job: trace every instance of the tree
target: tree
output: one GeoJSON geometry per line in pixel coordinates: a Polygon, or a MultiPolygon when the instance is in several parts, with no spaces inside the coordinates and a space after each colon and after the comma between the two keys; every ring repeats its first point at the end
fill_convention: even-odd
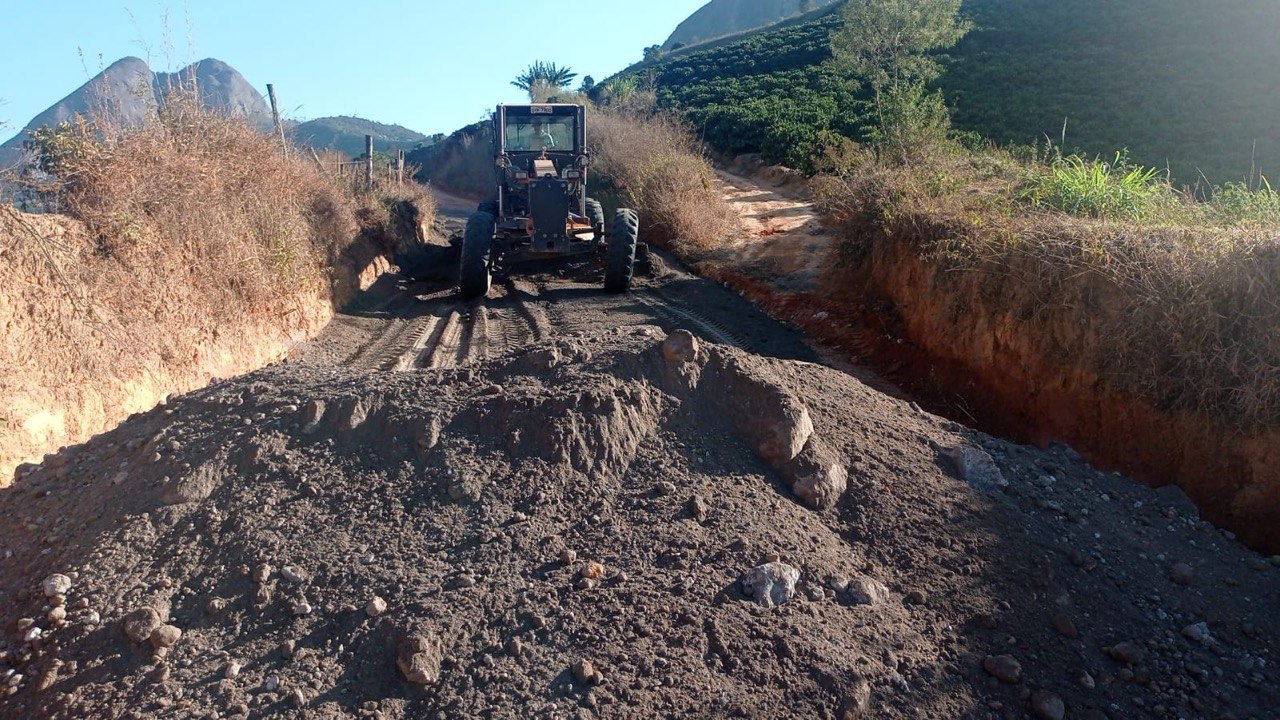
{"type": "MultiPolygon", "coordinates": [[[[832,36],[833,63],[871,87],[881,140],[894,138],[902,155],[907,153],[905,132],[911,129],[890,127],[894,119],[919,118],[919,113],[902,107],[903,101],[923,103],[918,110],[946,109],[925,90],[925,85],[941,76],[943,66],[932,53],[954,46],[973,26],[960,15],[961,0],[850,0],[842,10],[842,25],[832,36]]],[[[939,118],[933,117],[924,124],[935,128],[939,118]]]]}
{"type": "Polygon", "coordinates": [[[566,88],[579,75],[567,67],[560,67],[553,63],[548,63],[541,61],[537,61],[532,64],[511,83],[529,94],[531,101],[536,102],[544,100],[557,92],[566,88]]]}
{"type": "Polygon", "coordinates": [[[579,92],[585,94],[591,93],[594,89],[597,83],[591,75],[587,75],[583,79],[579,92]]]}
{"type": "Polygon", "coordinates": [[[661,45],[651,45],[653,46],[646,47],[643,52],[643,60],[644,62],[660,59],[665,54],[661,45]]]}

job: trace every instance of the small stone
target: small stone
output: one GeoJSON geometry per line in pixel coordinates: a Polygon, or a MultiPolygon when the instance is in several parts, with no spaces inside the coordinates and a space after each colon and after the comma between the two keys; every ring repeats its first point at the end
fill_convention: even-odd
{"type": "Polygon", "coordinates": [[[1188,639],[1203,645],[1209,645],[1213,644],[1214,640],[1207,623],[1201,622],[1185,626],[1182,631],[1182,635],[1188,639]]]}
{"type": "Polygon", "coordinates": [[[799,569],[787,564],[775,561],[753,568],[743,575],[740,581],[744,593],[762,607],[772,607],[790,602],[795,596],[795,590],[801,574],[799,569]]]}
{"type": "Polygon", "coordinates": [[[1089,672],[1081,670],[1076,676],[1077,683],[1082,687],[1088,690],[1093,690],[1096,686],[1096,682],[1092,675],[1089,672]]]}
{"type": "Polygon", "coordinates": [[[1113,660],[1130,665],[1136,665],[1141,663],[1146,657],[1146,652],[1138,644],[1126,641],[1117,644],[1108,649],[1108,653],[1113,660]]]}
{"type": "Polygon", "coordinates": [[[476,581],[475,577],[469,574],[462,574],[455,579],[454,583],[456,588],[465,589],[470,588],[475,586],[477,581],[476,581]]]}
{"type": "Polygon", "coordinates": [[[1182,586],[1192,586],[1195,582],[1195,576],[1194,569],[1189,564],[1183,563],[1177,563],[1171,568],[1170,575],[1170,579],[1175,583],[1182,586]]]}
{"type": "Polygon", "coordinates": [[[928,596],[924,591],[918,590],[913,590],[906,595],[904,599],[907,604],[921,606],[927,604],[928,596]]]}
{"type": "Polygon", "coordinates": [[[296,643],[292,640],[288,640],[283,642],[279,645],[278,650],[281,656],[286,659],[293,659],[295,653],[296,643]]]}
{"type": "Polygon", "coordinates": [[[673,495],[677,490],[675,484],[667,481],[663,481],[656,484],[653,491],[656,496],[663,497],[673,495]]]}
{"type": "Polygon", "coordinates": [[[1057,613],[1052,616],[1051,621],[1054,628],[1063,636],[1070,639],[1076,639],[1080,636],[1078,630],[1069,616],[1063,613],[1057,613]]]}
{"type": "Polygon", "coordinates": [[[267,692],[275,692],[281,686],[281,681],[279,677],[275,675],[271,675],[266,678],[263,685],[263,689],[267,692]]]}
{"type": "Polygon", "coordinates": [[[572,671],[575,678],[582,684],[599,685],[603,680],[603,675],[595,669],[593,664],[590,660],[584,659],[579,659],[572,667],[572,671]]]}
{"type": "Polygon", "coordinates": [[[243,667],[242,663],[238,661],[231,661],[226,666],[224,670],[224,677],[228,680],[234,680],[238,678],[243,667]]]}
{"type": "Polygon", "coordinates": [[[307,701],[307,697],[303,689],[295,687],[289,694],[289,701],[292,706],[296,708],[300,708],[306,705],[307,701]]]}
{"type": "Polygon", "coordinates": [[[53,574],[44,579],[41,584],[42,589],[46,598],[50,598],[56,595],[65,595],[70,589],[72,585],[72,580],[68,576],[61,574],[53,574]]]}
{"type": "Polygon", "coordinates": [[[687,508],[690,515],[694,520],[700,523],[704,522],[707,518],[709,510],[706,500],[697,494],[688,499],[687,508]]]}
{"type": "Polygon", "coordinates": [[[577,554],[574,550],[566,548],[562,550],[559,556],[559,563],[563,566],[568,566],[576,562],[577,554]]]}
{"type": "Polygon", "coordinates": [[[56,606],[58,607],[53,607],[47,615],[47,619],[52,626],[58,626],[65,622],[66,616],[66,609],[62,606],[56,606]]]}
{"type": "Polygon", "coordinates": [[[1022,668],[1019,661],[1011,655],[1002,655],[1000,656],[988,656],[984,661],[983,667],[988,674],[1005,684],[1017,684],[1021,679],[1022,668]]]}
{"type": "Polygon", "coordinates": [[[867,680],[859,678],[853,685],[851,689],[847,691],[839,712],[837,716],[837,720],[861,720],[870,716],[871,704],[871,687],[867,680]]]}
{"type": "Polygon", "coordinates": [[[280,571],[283,579],[290,583],[299,584],[306,582],[307,578],[305,572],[295,566],[284,566],[280,571]]]}
{"type": "Polygon", "coordinates": [[[605,571],[602,564],[595,562],[589,562],[584,566],[580,572],[581,577],[588,579],[597,580],[603,577],[605,571]]]}
{"type": "Polygon", "coordinates": [[[426,685],[438,683],[441,676],[440,671],[443,658],[442,648],[438,641],[422,635],[412,635],[401,641],[397,655],[397,666],[407,681],[414,684],[426,685]]]}
{"type": "Polygon", "coordinates": [[[696,359],[699,349],[699,340],[687,330],[677,329],[671,332],[661,344],[663,356],[668,363],[675,365],[690,362],[696,359]]]}
{"type": "Polygon", "coordinates": [[[100,614],[96,611],[89,611],[86,615],[83,621],[86,626],[95,626],[99,625],[101,621],[100,614]]]}
{"type": "Polygon", "coordinates": [[[125,633],[134,643],[140,643],[148,641],[152,635],[163,623],[161,616],[153,607],[143,607],[134,611],[124,618],[123,627],[125,633]]]}
{"type": "Polygon", "coordinates": [[[1062,720],[1065,716],[1065,703],[1061,697],[1052,692],[1043,690],[1035,692],[1032,696],[1032,710],[1034,715],[1042,720],[1062,720]]]}
{"type": "Polygon", "coordinates": [[[519,657],[523,652],[523,643],[517,638],[511,638],[506,644],[505,649],[508,654],[514,657],[519,657]]]}
{"type": "Polygon", "coordinates": [[[175,626],[171,625],[162,625],[154,630],[150,637],[150,640],[153,646],[158,649],[164,648],[165,649],[171,648],[178,642],[183,632],[175,626]]]}
{"type": "Polygon", "coordinates": [[[889,601],[891,596],[888,588],[882,583],[872,578],[866,577],[857,577],[850,581],[846,589],[852,600],[858,604],[875,606],[889,601]]]}
{"type": "Polygon", "coordinates": [[[62,594],[55,594],[49,598],[50,607],[61,607],[66,605],[66,596],[62,594]]]}
{"type": "Polygon", "coordinates": [[[206,604],[205,611],[208,615],[215,616],[219,615],[227,608],[227,602],[220,598],[212,598],[206,604]]]}
{"type": "Polygon", "coordinates": [[[274,570],[270,564],[264,563],[257,566],[253,571],[252,578],[255,583],[261,584],[267,582],[274,570]]]}
{"type": "Polygon", "coordinates": [[[30,626],[23,635],[23,643],[32,643],[40,639],[43,634],[43,630],[37,626],[30,626]]]}
{"type": "Polygon", "coordinates": [[[367,604],[365,608],[366,615],[372,618],[378,617],[386,612],[388,605],[384,599],[378,596],[374,596],[367,604]]]}
{"type": "Polygon", "coordinates": [[[293,603],[291,610],[294,616],[306,616],[311,614],[314,608],[305,600],[301,600],[293,603]]]}

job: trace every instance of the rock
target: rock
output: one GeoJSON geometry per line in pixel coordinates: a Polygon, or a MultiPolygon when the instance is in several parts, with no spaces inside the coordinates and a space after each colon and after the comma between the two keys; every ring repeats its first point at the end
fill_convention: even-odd
{"type": "Polygon", "coordinates": [[[227,664],[224,670],[224,677],[229,680],[233,680],[237,679],[243,667],[242,663],[233,660],[227,664]]]}
{"type": "Polygon", "coordinates": [[[41,584],[42,589],[46,598],[51,598],[56,595],[65,595],[70,589],[72,585],[72,581],[68,576],[61,574],[53,574],[44,579],[41,584]]]}
{"type": "Polygon", "coordinates": [[[1213,644],[1214,640],[1207,623],[1202,622],[1189,625],[1183,628],[1181,632],[1185,638],[1206,646],[1213,644]]]}
{"type": "Polygon", "coordinates": [[[23,643],[33,643],[41,638],[43,631],[39,626],[30,626],[23,635],[23,643]]]}
{"type": "Polygon", "coordinates": [[[603,676],[599,671],[595,669],[591,661],[586,659],[579,659],[572,667],[572,671],[574,676],[580,683],[584,684],[597,685],[603,682],[603,676]]]}
{"type": "Polygon", "coordinates": [[[584,566],[580,572],[580,576],[587,579],[598,580],[604,576],[605,570],[602,564],[595,562],[589,562],[584,566]]]}
{"type": "Polygon", "coordinates": [[[984,661],[983,665],[984,669],[989,675],[1006,684],[1016,684],[1020,682],[1022,669],[1019,661],[1011,655],[1003,655],[999,656],[988,656],[984,661]]]}
{"type": "Polygon", "coordinates": [[[698,495],[693,495],[687,503],[687,509],[691,517],[696,521],[700,523],[704,522],[707,518],[709,510],[706,500],[698,495]]]}
{"type": "Polygon", "coordinates": [[[740,580],[743,592],[764,607],[772,607],[790,602],[795,596],[795,589],[801,574],[799,569],[781,562],[771,562],[749,570],[740,580]]]}
{"type": "Polygon", "coordinates": [[[807,506],[813,509],[828,509],[835,506],[847,489],[848,479],[847,471],[834,451],[830,450],[820,438],[813,437],[796,457],[776,468],[789,482],[792,493],[807,506]]]}
{"type": "Polygon", "coordinates": [[[306,616],[311,614],[314,608],[305,600],[300,600],[293,603],[291,609],[293,616],[306,616]]]}
{"type": "Polygon", "coordinates": [[[159,649],[163,648],[166,649],[171,648],[178,642],[182,635],[182,631],[174,625],[161,625],[154,630],[150,636],[150,641],[154,648],[159,649]]]}
{"type": "Polygon", "coordinates": [[[856,577],[849,582],[846,591],[855,604],[868,605],[877,605],[888,602],[892,596],[889,589],[882,583],[875,579],[867,577],[856,577]]]}
{"type": "Polygon", "coordinates": [[[384,599],[378,596],[374,596],[367,604],[365,608],[366,615],[372,618],[378,617],[386,612],[388,605],[384,599]]]}
{"type": "Polygon", "coordinates": [[[754,368],[734,358],[725,361],[722,375],[723,397],[727,404],[726,409],[738,432],[745,437],[764,461],[776,468],[796,458],[805,447],[814,431],[812,420],[808,411],[801,401],[784,388],[780,380],[770,374],[754,368]]]}
{"type": "Polygon", "coordinates": [[[1170,579],[1175,583],[1182,586],[1192,586],[1195,582],[1195,576],[1194,569],[1189,564],[1183,563],[1178,563],[1173,565],[1170,571],[1170,579]]]}
{"type": "Polygon", "coordinates": [[[262,584],[266,582],[270,577],[273,571],[272,565],[264,563],[257,566],[254,570],[252,575],[252,579],[255,583],[262,584]]]}
{"type": "Polygon", "coordinates": [[[967,445],[960,445],[945,452],[955,468],[961,479],[978,489],[987,492],[994,489],[1007,487],[1008,483],[995,461],[985,450],[967,445]]]}
{"type": "Polygon", "coordinates": [[[263,685],[263,689],[267,692],[275,692],[281,686],[281,681],[279,677],[275,675],[271,675],[266,678],[263,685]]]}
{"type": "Polygon", "coordinates": [[[1063,613],[1055,613],[1051,619],[1053,627],[1062,635],[1070,639],[1076,639],[1080,636],[1078,630],[1069,616],[1063,613]]]}
{"type": "Polygon", "coordinates": [[[1042,720],[1062,720],[1065,716],[1065,703],[1061,697],[1052,692],[1042,690],[1034,693],[1031,700],[1033,714],[1042,720]]]}
{"type": "Polygon", "coordinates": [[[278,648],[279,654],[286,659],[293,659],[295,653],[296,643],[292,640],[288,640],[281,643],[278,648]]]}
{"type": "Polygon", "coordinates": [[[867,680],[859,678],[846,693],[837,716],[837,720],[861,720],[869,716],[871,709],[871,687],[867,680]]]}
{"type": "Polygon", "coordinates": [[[205,607],[205,611],[208,615],[215,616],[219,615],[227,608],[227,601],[220,598],[213,598],[208,601],[205,607]]]}
{"type": "Polygon", "coordinates": [[[306,582],[307,578],[305,572],[295,566],[283,566],[280,571],[283,579],[291,583],[300,584],[306,582]]]}
{"type": "Polygon", "coordinates": [[[907,604],[921,606],[926,605],[928,600],[928,596],[923,590],[913,590],[905,596],[904,600],[907,604]]]}
{"type": "Polygon", "coordinates": [[[522,655],[523,651],[523,643],[517,638],[512,638],[505,644],[505,649],[508,654],[514,657],[518,657],[522,655]]]}
{"type": "Polygon", "coordinates": [[[66,621],[66,609],[62,606],[57,606],[52,608],[47,615],[47,619],[51,626],[57,627],[66,621]]]}
{"type": "Polygon", "coordinates": [[[667,481],[663,481],[656,484],[654,488],[654,493],[656,496],[663,497],[673,495],[677,490],[676,486],[672,483],[667,481]]]}
{"type": "Polygon", "coordinates": [[[1115,661],[1131,665],[1136,665],[1141,663],[1146,657],[1146,652],[1142,647],[1135,643],[1126,641],[1117,644],[1108,649],[1109,656],[1115,661]]]}
{"type": "Polygon", "coordinates": [[[294,687],[289,694],[289,701],[292,706],[296,708],[300,708],[306,705],[307,701],[307,697],[303,689],[294,687]]]}
{"type": "Polygon", "coordinates": [[[142,607],[132,612],[124,618],[123,629],[129,639],[136,643],[142,643],[148,641],[152,635],[163,623],[162,616],[152,607],[142,607]]]}
{"type": "Polygon", "coordinates": [[[95,626],[99,625],[101,621],[100,614],[96,611],[89,611],[86,615],[83,621],[86,626],[95,626]]]}
{"type": "Polygon", "coordinates": [[[566,548],[561,551],[559,558],[559,562],[561,566],[568,566],[576,562],[577,554],[574,550],[566,548]]]}
{"type": "Polygon", "coordinates": [[[661,347],[664,358],[667,362],[674,365],[691,362],[696,359],[700,346],[698,339],[689,331],[681,329],[677,329],[671,332],[662,343],[661,347]]]}
{"type": "Polygon", "coordinates": [[[1088,690],[1092,690],[1096,688],[1096,681],[1092,675],[1088,672],[1083,670],[1079,670],[1075,677],[1078,684],[1082,687],[1088,690]]]}
{"type": "Polygon", "coordinates": [[[441,676],[440,671],[443,658],[442,648],[438,640],[421,635],[412,635],[401,641],[397,656],[397,666],[408,682],[420,685],[428,685],[438,683],[441,676]]]}

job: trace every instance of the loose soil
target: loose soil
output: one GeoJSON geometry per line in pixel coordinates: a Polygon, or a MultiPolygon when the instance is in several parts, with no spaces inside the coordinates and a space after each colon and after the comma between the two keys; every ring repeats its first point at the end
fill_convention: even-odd
{"type": "Polygon", "coordinates": [[[384,717],[610,717],[1021,718],[1026,716],[1088,718],[1272,718],[1279,703],[1280,569],[1200,519],[1186,497],[1093,469],[1065,446],[1044,450],[987,437],[824,365],[802,337],[719,286],[655,262],[628,296],[603,295],[589,262],[537,268],[476,301],[460,301],[451,289],[452,251],[441,244],[423,253],[414,277],[387,275],[287,362],[179,397],[20,474],[0,496],[0,664],[3,717],[384,717]]]}

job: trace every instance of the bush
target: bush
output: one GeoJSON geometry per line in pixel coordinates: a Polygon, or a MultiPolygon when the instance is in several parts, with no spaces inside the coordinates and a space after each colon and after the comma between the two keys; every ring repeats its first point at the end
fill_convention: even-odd
{"type": "Polygon", "coordinates": [[[1099,159],[1087,160],[1077,155],[1055,161],[1047,172],[1033,178],[1022,192],[1022,197],[1034,206],[1046,206],[1074,215],[1097,218],[1124,218],[1138,220],[1149,218],[1161,209],[1169,206],[1172,200],[1172,191],[1166,178],[1156,169],[1130,164],[1125,153],[1119,152],[1111,163],[1099,159]]]}
{"type": "Polygon", "coordinates": [[[594,155],[593,173],[597,183],[593,192],[616,205],[630,205],[640,210],[645,234],[665,241],[678,251],[692,253],[717,247],[736,227],[736,217],[717,189],[714,172],[690,132],[673,116],[659,112],[646,113],[605,108],[591,111],[588,117],[588,139],[594,155]]]}

